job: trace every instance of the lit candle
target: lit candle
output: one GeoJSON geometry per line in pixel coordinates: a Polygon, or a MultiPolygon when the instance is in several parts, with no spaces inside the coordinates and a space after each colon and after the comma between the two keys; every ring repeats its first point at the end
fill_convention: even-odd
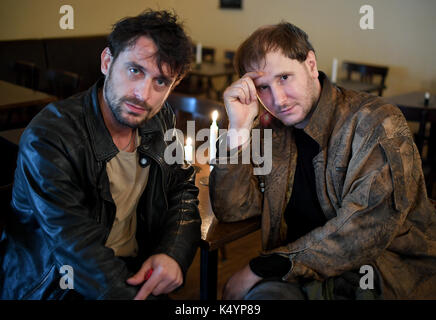
{"type": "Polygon", "coordinates": [[[193,159],[193,153],[192,140],[189,136],[186,141],[186,145],[184,146],[185,160],[186,161],[189,163],[192,163],[193,159]]]}
{"type": "Polygon", "coordinates": [[[196,64],[201,64],[202,62],[202,45],[201,43],[197,43],[196,50],[196,64]]]}
{"type": "Polygon", "coordinates": [[[429,104],[430,97],[430,93],[429,92],[425,92],[424,97],[424,106],[428,106],[429,104]]]}
{"type": "MultiPolygon", "coordinates": [[[[209,162],[212,163],[212,159],[216,159],[216,143],[218,136],[218,127],[216,121],[218,117],[218,112],[215,110],[212,114],[212,123],[210,127],[210,137],[209,142],[210,140],[209,158],[209,162]]],[[[212,166],[211,169],[212,171],[212,166]]]]}
{"type": "Polygon", "coordinates": [[[337,75],[338,61],[336,58],[333,58],[332,70],[331,81],[332,83],[336,83],[337,79],[337,75]]]}

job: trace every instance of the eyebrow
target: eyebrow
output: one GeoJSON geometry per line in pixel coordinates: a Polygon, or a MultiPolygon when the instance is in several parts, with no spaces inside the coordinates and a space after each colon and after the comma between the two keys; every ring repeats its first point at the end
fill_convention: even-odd
{"type": "MultiPolygon", "coordinates": [[[[296,73],[292,71],[284,71],[282,72],[281,72],[277,74],[273,75],[273,77],[274,79],[279,78],[286,75],[293,75],[296,73]]],[[[259,84],[256,84],[256,78],[255,83],[256,87],[266,85],[265,81],[259,80],[259,84]]],[[[261,76],[260,80],[262,78],[261,76]]]]}

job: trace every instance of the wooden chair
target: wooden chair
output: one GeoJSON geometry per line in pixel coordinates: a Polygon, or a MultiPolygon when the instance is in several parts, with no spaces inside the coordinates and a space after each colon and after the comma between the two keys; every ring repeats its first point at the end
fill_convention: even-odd
{"type": "Polygon", "coordinates": [[[203,47],[202,50],[202,61],[205,62],[210,63],[214,63],[215,61],[215,49],[210,47],[203,47]]]}
{"type": "Polygon", "coordinates": [[[233,62],[235,53],[235,51],[229,50],[225,50],[224,52],[224,56],[226,65],[231,66],[233,66],[233,62]]]}
{"type": "MultiPolygon", "coordinates": [[[[175,89],[175,91],[180,93],[198,96],[206,94],[207,90],[207,87],[202,77],[194,76],[196,75],[187,74],[178,85],[175,89]]],[[[215,63],[215,49],[208,47],[202,47],[202,63],[215,63]]],[[[196,47],[194,45],[192,46],[194,55],[195,56],[196,47]]]]}
{"type": "Polygon", "coordinates": [[[39,86],[40,68],[34,63],[29,61],[21,60],[16,60],[13,67],[15,75],[15,80],[16,84],[35,90],[39,90],[39,86]]]}
{"type": "Polygon", "coordinates": [[[79,85],[80,81],[80,76],[76,73],[63,70],[54,69],[50,69],[46,71],[46,77],[48,81],[49,85],[49,93],[56,96],[61,99],[64,99],[78,92],[79,85]]]}
{"type": "Polygon", "coordinates": [[[344,61],[342,66],[346,73],[347,80],[353,80],[353,75],[358,73],[360,82],[370,83],[374,83],[374,78],[379,77],[380,79],[380,87],[378,91],[378,95],[382,97],[383,90],[386,89],[385,82],[388,72],[389,68],[385,66],[378,66],[359,63],[356,62],[344,61]]]}
{"type": "Polygon", "coordinates": [[[209,128],[211,123],[211,114],[216,109],[219,113],[219,117],[217,121],[219,128],[227,128],[228,122],[224,105],[221,103],[206,98],[196,97],[176,92],[172,92],[167,100],[173,109],[176,115],[177,122],[176,124],[178,129],[182,130],[183,133],[186,134],[187,121],[195,121],[195,126],[196,132],[203,128],[209,128]]]}

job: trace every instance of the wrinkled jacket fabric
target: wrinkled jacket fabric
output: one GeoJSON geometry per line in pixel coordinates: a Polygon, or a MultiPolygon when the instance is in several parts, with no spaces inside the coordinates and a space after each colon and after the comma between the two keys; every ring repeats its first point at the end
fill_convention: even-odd
{"type": "MultiPolygon", "coordinates": [[[[66,297],[69,290],[61,289],[60,282],[65,283],[63,265],[72,266],[74,290],[87,299],[132,299],[140,287],[129,286],[125,281],[130,275],[124,262],[115,256],[112,249],[104,247],[115,218],[116,208],[110,192],[109,181],[105,166],[118,152],[104,123],[99,107],[98,90],[102,85],[102,80],[84,93],[49,105],[35,117],[23,133],[20,143],[12,200],[13,213],[9,218],[4,236],[0,243],[1,257],[0,293],[2,299],[60,299],[66,297]]],[[[165,253],[176,260],[185,274],[193,259],[200,237],[200,220],[197,204],[198,190],[195,186],[194,168],[167,164],[164,160],[164,151],[168,143],[164,139],[164,132],[174,127],[175,117],[169,105],[165,103],[160,112],[138,129],[142,144],[137,148],[140,158],[145,158],[150,166],[147,186],[140,198],[137,209],[137,228],[136,237],[139,247],[138,257],[143,261],[152,254],[165,253]]]]}
{"type": "Polygon", "coordinates": [[[313,160],[318,200],[328,221],[292,243],[286,243],[286,224],[284,220],[284,212],[292,192],[294,176],[297,160],[297,151],[292,129],[275,120],[268,126],[272,131],[272,171],[264,176],[254,176],[252,164],[225,164],[228,158],[218,158],[217,163],[211,174],[211,186],[210,193],[214,212],[221,221],[237,221],[258,215],[262,215],[262,243],[265,254],[279,253],[289,256],[293,265],[283,280],[294,281],[299,279],[323,281],[351,270],[357,270],[364,265],[373,265],[381,279],[382,294],[384,298],[436,298],[436,212],[427,197],[420,157],[407,124],[400,110],[396,107],[388,104],[378,97],[333,86],[324,74],[320,73],[322,92],[314,113],[304,131],[320,144],[320,152],[313,160]],[[266,184],[264,194],[260,191],[259,182],[266,184]]]}

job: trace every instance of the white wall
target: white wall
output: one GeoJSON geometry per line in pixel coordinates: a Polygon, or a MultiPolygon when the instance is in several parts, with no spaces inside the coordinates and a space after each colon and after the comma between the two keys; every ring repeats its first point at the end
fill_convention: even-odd
{"type": "Polygon", "coordinates": [[[239,43],[258,27],[265,24],[273,24],[283,20],[292,22],[307,32],[317,52],[319,68],[330,75],[332,58],[336,57],[341,61],[345,59],[390,66],[385,96],[415,90],[427,90],[436,95],[436,0],[290,0],[243,0],[243,10],[220,10],[218,0],[83,0],[0,0],[0,40],[37,38],[105,34],[109,32],[112,24],[126,15],[135,15],[148,7],[156,9],[174,9],[184,22],[188,32],[195,41],[217,48],[217,59],[221,61],[224,49],[236,49],[239,43]],[[75,30],[62,30],[59,26],[59,9],[62,4],[69,4],[74,8],[75,20],[75,30]],[[360,17],[359,8],[366,4],[374,6],[375,30],[360,30],[359,25],[360,17]]]}

